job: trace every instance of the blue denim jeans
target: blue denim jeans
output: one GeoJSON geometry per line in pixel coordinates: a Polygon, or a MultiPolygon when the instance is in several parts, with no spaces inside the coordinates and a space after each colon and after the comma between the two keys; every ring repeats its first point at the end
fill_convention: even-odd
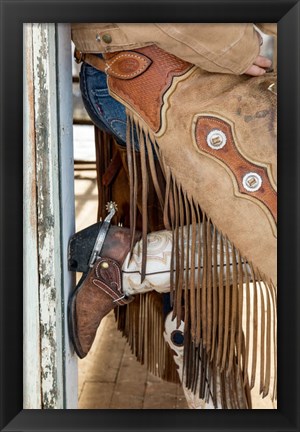
{"type": "Polygon", "coordinates": [[[106,132],[113,134],[120,145],[126,145],[126,115],[124,106],[109,95],[107,84],[107,75],[83,62],[80,73],[80,88],[84,105],[93,123],[100,129],[106,132]]]}
{"type": "MultiPolygon", "coordinates": [[[[125,106],[117,101],[109,95],[107,83],[107,78],[106,74],[96,69],[83,62],[79,76],[80,78],[80,86],[83,102],[87,112],[95,125],[100,129],[113,135],[119,145],[126,146],[126,115],[125,106]]],[[[135,127],[133,128],[134,140],[134,146],[136,151],[140,151],[139,143],[135,127]]],[[[157,159],[154,147],[152,147],[154,158],[157,159]]],[[[101,57],[101,53],[97,56],[101,57]]]]}

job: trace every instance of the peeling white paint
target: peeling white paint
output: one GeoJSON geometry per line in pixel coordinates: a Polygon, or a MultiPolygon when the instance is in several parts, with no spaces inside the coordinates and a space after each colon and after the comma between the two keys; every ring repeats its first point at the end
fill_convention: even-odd
{"type": "Polygon", "coordinates": [[[36,189],[36,238],[38,277],[38,286],[31,287],[27,286],[27,291],[38,291],[39,334],[40,344],[40,391],[41,395],[40,408],[77,408],[77,392],[70,393],[67,388],[77,386],[77,364],[69,346],[66,325],[66,307],[68,294],[72,284],[72,280],[67,268],[66,250],[68,237],[74,232],[74,193],[72,187],[67,189],[65,182],[73,185],[73,165],[65,166],[66,151],[72,155],[72,133],[66,134],[62,130],[71,130],[72,122],[71,83],[70,46],[70,37],[66,25],[44,24],[31,24],[30,26],[32,34],[32,68],[34,95],[34,130],[36,189]],[[61,94],[63,88],[69,88],[70,98],[62,99],[61,94]],[[66,73],[60,73],[65,67],[66,73]],[[64,102],[64,109],[59,105],[64,102]],[[64,42],[63,48],[59,45],[64,42]]]}
{"type": "Polygon", "coordinates": [[[23,399],[23,407],[29,409],[41,407],[41,373],[40,354],[38,282],[39,284],[38,266],[37,233],[36,194],[35,161],[34,111],[33,91],[32,38],[32,31],[31,24],[26,24],[24,28],[24,62],[24,143],[23,158],[24,170],[23,193],[25,198],[23,205],[24,235],[23,243],[24,271],[24,291],[23,314],[24,318],[23,333],[23,353],[24,357],[23,378],[23,386],[24,390],[23,399]]]}

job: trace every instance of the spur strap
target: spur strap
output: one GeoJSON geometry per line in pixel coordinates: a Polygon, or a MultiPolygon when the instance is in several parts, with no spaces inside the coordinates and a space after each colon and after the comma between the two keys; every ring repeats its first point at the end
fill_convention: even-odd
{"type": "Polygon", "coordinates": [[[114,215],[115,215],[116,211],[116,204],[113,202],[109,202],[107,205],[107,209],[109,212],[102,224],[99,230],[89,261],[89,267],[93,267],[94,264],[96,260],[100,255],[102,249],[109,229],[111,220],[114,215]]]}
{"type": "Polygon", "coordinates": [[[106,257],[99,257],[96,261],[93,267],[90,271],[90,273],[86,279],[86,283],[91,284],[99,288],[104,293],[111,298],[112,302],[120,306],[130,303],[134,297],[125,295],[122,289],[122,275],[121,268],[119,264],[116,260],[106,257]]]}

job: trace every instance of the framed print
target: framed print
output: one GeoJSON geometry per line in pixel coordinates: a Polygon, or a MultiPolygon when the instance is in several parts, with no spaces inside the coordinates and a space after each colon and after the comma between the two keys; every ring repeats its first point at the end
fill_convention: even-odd
{"type": "MultiPolygon", "coordinates": [[[[1,0],[1,262],[1,430],[135,430],[160,431],[207,430],[299,431],[299,365],[298,270],[299,252],[299,150],[299,41],[300,1],[240,1],[192,2],[62,1],[58,3],[50,0],[39,2],[1,0]],[[197,115],[193,112],[192,127],[175,128],[166,120],[170,114],[182,125],[190,112],[187,107],[182,115],[179,108],[188,96],[183,87],[191,81],[197,88],[188,105],[197,101],[196,93],[214,92],[218,86],[210,80],[210,71],[220,73],[221,55],[217,63],[205,56],[207,71],[199,79],[194,61],[182,60],[174,66],[175,57],[163,58],[171,66],[160,89],[155,81],[150,90],[143,83],[143,101],[159,92],[160,108],[145,113],[133,95],[132,78],[162,64],[148,36],[145,47],[135,46],[134,56],[126,64],[107,49],[105,57],[111,95],[126,106],[126,120],[130,126],[122,130],[119,121],[114,144],[122,148],[122,138],[127,144],[130,190],[126,192],[138,203],[138,188],[141,187],[141,233],[126,251],[128,270],[123,272],[123,285],[111,294],[111,284],[107,289],[104,276],[117,281],[124,261],[116,263],[109,255],[103,260],[97,250],[97,273],[92,276],[93,263],[86,269],[82,263],[74,227],[73,153],[68,143],[71,139],[68,116],[72,105],[71,70],[65,56],[71,45],[70,28],[77,49],[81,42],[77,32],[82,22],[91,25],[93,20],[108,23],[112,21],[142,27],[155,22],[164,39],[172,31],[166,23],[227,23],[276,23],[278,31],[278,84],[272,81],[248,88],[256,115],[241,114],[238,104],[243,96],[240,90],[233,94],[230,104],[214,96],[213,106],[206,102],[197,115]],[[100,288],[122,307],[126,304],[126,315],[116,311],[119,327],[130,341],[132,351],[160,376],[167,375],[163,365],[175,356],[175,363],[186,379],[182,386],[189,408],[196,408],[199,399],[223,409],[151,409],[93,408],[93,404],[77,410],[77,361],[74,350],[80,358],[85,357],[92,346],[80,328],[80,310],[76,302],[86,283],[93,283],[100,288]],[[152,223],[148,210],[158,203],[146,199],[152,181],[157,201],[163,201],[163,222],[172,233],[170,251],[169,277],[174,313],[169,337],[166,329],[160,346],[170,339],[173,344],[148,358],[148,348],[138,343],[143,339],[136,327],[129,331],[126,322],[136,319],[133,299],[135,282],[130,275],[136,272],[146,281],[149,274],[166,273],[164,268],[159,273],[156,261],[152,271],[146,265],[146,255],[152,240],[145,226],[152,223]],[[277,295],[268,265],[272,259],[272,238],[265,249],[263,270],[257,271],[248,232],[253,231],[259,214],[266,215],[260,238],[258,233],[254,241],[261,243],[267,229],[271,232],[275,225],[274,174],[270,161],[258,160],[274,131],[272,123],[278,113],[278,134],[279,233],[277,241],[279,290],[277,295]],[[234,189],[234,200],[241,199],[240,213],[231,216],[232,224],[237,226],[250,255],[242,259],[235,241],[226,243],[235,233],[225,221],[232,197],[222,201],[221,193],[216,197],[222,204],[216,213],[211,206],[211,197],[198,208],[197,195],[191,192],[197,182],[208,191],[211,177],[222,170],[227,173],[222,183],[215,177],[215,187],[225,193],[227,183],[234,189]],[[247,398],[248,385],[254,386],[257,371],[261,394],[273,394],[278,386],[278,402],[270,409],[266,404],[253,410],[247,398]],[[224,317],[218,316],[227,330],[220,336],[210,319],[217,309],[203,307],[208,298],[214,299],[216,284],[224,279],[225,291],[217,300],[224,308],[224,317]],[[234,105],[236,118],[242,117],[246,135],[250,129],[256,134],[248,160],[240,140],[241,135],[229,119],[234,105]],[[253,328],[239,320],[237,310],[245,308],[250,297],[250,281],[257,285],[256,309],[253,328]],[[184,190],[180,182],[190,165],[174,151],[175,135],[184,143],[187,129],[193,134],[190,146],[185,146],[186,158],[194,164],[184,190]],[[189,368],[202,368],[209,344],[207,363],[215,365],[203,373],[203,383],[190,383],[189,368]],[[266,349],[258,347],[253,359],[247,344],[250,339],[266,341],[266,349]],[[248,361],[252,364],[251,384],[245,375],[238,375],[248,361]],[[278,111],[266,108],[265,101],[275,100],[274,92],[279,95],[278,111]],[[27,286],[36,282],[45,288],[39,298],[27,286]],[[135,155],[137,134],[142,175],[138,177],[135,155]],[[193,348],[180,364],[180,348],[184,343],[193,348]],[[73,292],[75,281],[72,266],[85,274],[73,292]],[[218,364],[212,363],[218,340],[223,348],[218,364]],[[188,342],[187,331],[179,331],[180,320],[188,322],[192,341],[188,342]],[[185,283],[201,289],[198,311],[197,290],[177,288],[185,283]],[[228,108],[228,115],[216,116],[218,104],[228,108]],[[234,272],[204,269],[223,267],[228,261],[234,272]],[[192,275],[186,269],[197,262],[200,270],[192,275]],[[138,267],[129,267],[132,254],[137,254],[138,267]],[[261,124],[268,125],[268,136],[258,131],[261,124]],[[202,172],[196,169],[196,160],[205,161],[202,172]],[[225,385],[237,368],[228,393],[225,385]],[[157,184],[162,172],[166,181],[163,187],[157,184]],[[245,286],[245,293],[239,296],[237,286],[245,286]],[[199,396],[188,399],[192,387],[199,396]],[[218,397],[210,388],[223,388],[218,397]],[[277,344],[277,362],[272,360],[277,344]],[[32,148],[23,145],[26,141],[34,143],[32,148]],[[278,329],[272,322],[277,313],[278,329]],[[259,101],[264,90],[268,96],[259,101]],[[180,225],[188,225],[185,234],[180,225]],[[262,361],[256,366],[256,354],[262,361]],[[219,223],[223,238],[218,237],[219,223]],[[268,193],[261,199],[260,190],[268,193]],[[125,75],[121,86],[117,80],[125,75]],[[30,171],[31,161],[37,165],[30,171]]],[[[147,305],[140,300],[139,307],[156,317],[156,327],[162,326],[154,311],[156,301],[148,294],[147,305]]],[[[103,200],[100,227],[106,226],[115,213],[114,204],[108,205],[107,215],[103,200]]],[[[96,34],[94,42],[112,46],[109,32],[96,34]]],[[[93,239],[88,252],[91,261],[99,236],[95,229],[87,235],[93,239]]],[[[130,399],[130,384],[123,385],[124,397],[130,399]]],[[[99,55],[87,60],[101,65],[104,59],[99,55]]],[[[156,328],[150,320],[149,329],[148,340],[156,328]]],[[[130,221],[136,223],[134,210],[130,209],[130,221]]],[[[123,163],[112,153],[115,166],[123,163]]],[[[122,231],[124,219],[118,219],[118,229],[122,231]]],[[[166,298],[158,305],[166,307],[166,298]]],[[[230,81],[227,96],[234,84],[230,81]]],[[[212,35],[217,43],[216,29],[212,35]]]]}

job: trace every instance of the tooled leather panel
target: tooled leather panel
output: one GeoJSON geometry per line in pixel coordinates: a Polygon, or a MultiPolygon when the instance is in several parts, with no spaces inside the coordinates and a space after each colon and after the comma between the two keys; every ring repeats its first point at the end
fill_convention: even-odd
{"type": "MultiPolygon", "coordinates": [[[[231,127],[228,123],[218,118],[210,116],[199,116],[196,122],[195,133],[196,142],[199,150],[205,154],[209,154],[214,158],[224,163],[233,175],[237,183],[239,193],[249,197],[257,199],[261,203],[268,208],[275,222],[277,222],[277,194],[270,182],[266,167],[260,165],[247,160],[245,156],[241,154],[235,143],[231,127]],[[225,144],[220,148],[216,149],[211,147],[208,143],[209,139],[208,136],[213,131],[221,131],[225,136],[225,144]],[[245,180],[243,181],[249,173],[255,180],[255,175],[260,178],[261,184],[258,190],[248,190],[245,186],[245,180]]],[[[249,184],[251,189],[251,180],[249,184]]]]}
{"type": "Polygon", "coordinates": [[[131,79],[143,73],[149,67],[152,62],[149,58],[145,56],[140,53],[134,52],[127,51],[119,53],[109,60],[106,61],[106,73],[111,76],[121,79],[131,79]]]}
{"type": "Polygon", "coordinates": [[[173,55],[166,52],[155,45],[152,45],[135,50],[134,52],[142,53],[150,59],[152,63],[145,72],[133,79],[129,80],[124,80],[113,77],[108,77],[108,84],[111,91],[117,95],[128,104],[144,119],[154,132],[158,132],[161,126],[161,109],[163,105],[163,97],[165,93],[171,85],[173,78],[183,75],[193,67],[193,65],[180,59],[173,55]]]}

